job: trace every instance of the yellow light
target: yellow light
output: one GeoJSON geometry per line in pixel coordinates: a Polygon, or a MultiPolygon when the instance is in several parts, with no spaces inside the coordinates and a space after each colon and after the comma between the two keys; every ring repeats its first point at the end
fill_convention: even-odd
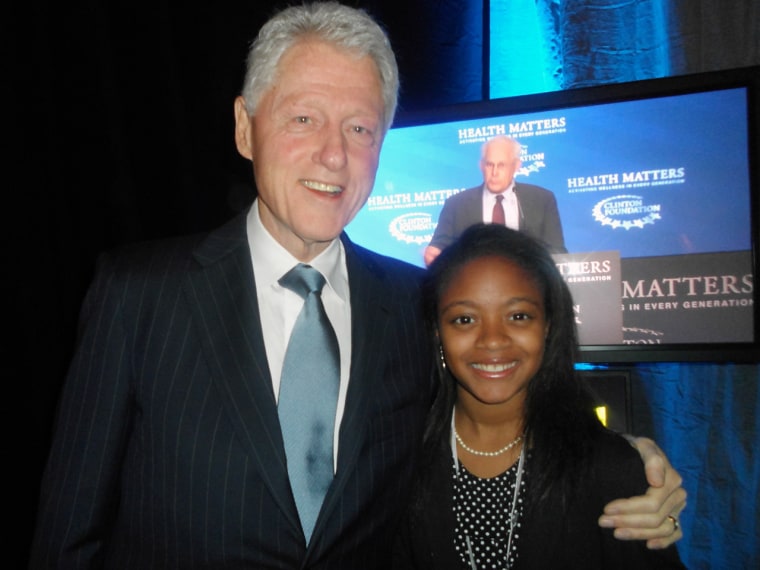
{"type": "Polygon", "coordinates": [[[607,426],[607,406],[599,406],[595,408],[596,415],[604,426],[607,426]]]}

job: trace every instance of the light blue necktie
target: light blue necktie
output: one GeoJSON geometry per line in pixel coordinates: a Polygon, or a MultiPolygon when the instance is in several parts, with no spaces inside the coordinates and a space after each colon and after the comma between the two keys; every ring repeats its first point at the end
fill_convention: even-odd
{"type": "Polygon", "coordinates": [[[321,292],[326,280],[318,270],[300,263],[278,280],[282,286],[295,292],[305,300],[293,329],[284,358],[278,402],[278,411],[285,448],[289,478],[307,543],[310,538],[325,495],[333,478],[333,439],[340,373],[339,352],[337,338],[326,314],[321,298],[321,292]]]}

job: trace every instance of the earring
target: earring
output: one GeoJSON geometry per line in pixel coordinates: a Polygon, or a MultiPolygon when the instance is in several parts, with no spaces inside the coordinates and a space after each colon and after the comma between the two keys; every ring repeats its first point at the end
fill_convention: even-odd
{"type": "Polygon", "coordinates": [[[446,370],[446,364],[444,355],[442,345],[439,344],[439,355],[441,363],[443,369],[446,370]]]}

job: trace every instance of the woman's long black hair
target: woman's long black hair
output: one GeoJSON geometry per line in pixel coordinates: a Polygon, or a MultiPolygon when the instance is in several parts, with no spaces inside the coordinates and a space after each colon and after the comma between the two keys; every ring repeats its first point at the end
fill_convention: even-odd
{"type": "MultiPolygon", "coordinates": [[[[529,505],[536,506],[556,492],[564,505],[588,470],[590,435],[601,427],[593,411],[593,399],[585,384],[577,375],[574,367],[577,348],[577,335],[572,297],[550,254],[540,243],[525,234],[497,225],[479,224],[468,229],[459,240],[444,250],[430,266],[423,287],[424,312],[430,333],[437,339],[439,303],[442,294],[465,264],[475,259],[494,256],[506,259],[516,264],[533,277],[543,296],[546,317],[549,327],[542,364],[528,386],[526,402],[525,429],[530,452],[529,475],[529,505]]],[[[456,398],[456,381],[448,370],[443,366],[439,343],[435,341],[434,346],[439,382],[438,391],[426,424],[424,441],[423,468],[449,440],[451,415],[456,398]]]]}

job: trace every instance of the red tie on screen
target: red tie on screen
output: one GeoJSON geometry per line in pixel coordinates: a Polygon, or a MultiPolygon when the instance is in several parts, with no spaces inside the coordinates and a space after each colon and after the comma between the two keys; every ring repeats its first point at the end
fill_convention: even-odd
{"type": "Polygon", "coordinates": [[[495,196],[496,202],[493,208],[492,217],[492,223],[496,224],[505,225],[505,214],[502,202],[504,198],[503,195],[500,194],[495,196]]]}

